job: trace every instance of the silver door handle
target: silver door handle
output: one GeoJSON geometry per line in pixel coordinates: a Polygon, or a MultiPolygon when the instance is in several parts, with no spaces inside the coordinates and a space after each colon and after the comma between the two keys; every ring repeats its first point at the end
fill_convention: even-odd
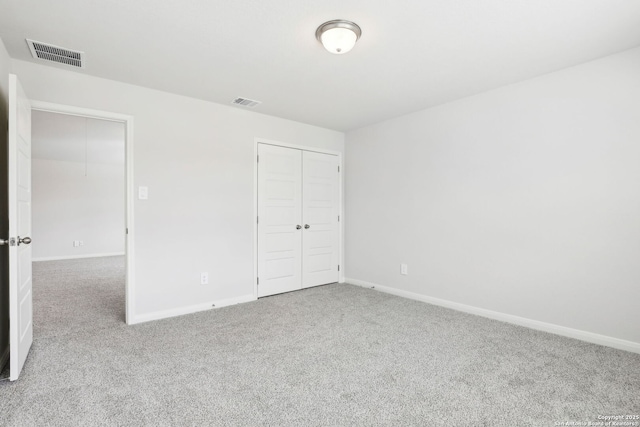
{"type": "Polygon", "coordinates": [[[304,228],[307,229],[311,228],[310,227],[310,225],[309,224],[305,224],[304,228]]]}
{"type": "Polygon", "coordinates": [[[26,244],[27,245],[31,243],[32,241],[33,240],[29,237],[20,238],[18,235],[17,243],[18,245],[22,244],[26,244]]]}
{"type": "Polygon", "coordinates": [[[9,240],[7,239],[0,239],[0,246],[5,245],[9,245],[9,240]]]}
{"type": "Polygon", "coordinates": [[[302,228],[301,225],[296,225],[296,229],[299,230],[302,228]]]}

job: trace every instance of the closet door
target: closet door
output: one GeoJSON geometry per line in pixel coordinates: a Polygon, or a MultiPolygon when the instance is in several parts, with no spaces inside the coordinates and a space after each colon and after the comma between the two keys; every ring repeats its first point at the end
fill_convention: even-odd
{"type": "Polygon", "coordinates": [[[258,144],[258,296],[261,297],[301,289],[302,277],[302,221],[301,216],[302,194],[302,152],[298,150],[262,144],[258,144]]]}
{"type": "Polygon", "coordinates": [[[337,156],[312,152],[303,151],[303,189],[302,212],[303,224],[302,253],[302,288],[331,283],[338,282],[339,278],[338,266],[339,262],[339,176],[337,156]]]}

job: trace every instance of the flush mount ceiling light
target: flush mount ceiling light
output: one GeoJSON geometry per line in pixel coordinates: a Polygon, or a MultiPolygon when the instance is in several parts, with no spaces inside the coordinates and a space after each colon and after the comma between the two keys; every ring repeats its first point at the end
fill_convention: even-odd
{"type": "Polygon", "coordinates": [[[359,26],[351,21],[341,20],[334,20],[323,23],[316,31],[316,37],[323,45],[328,52],[335,54],[343,54],[349,52],[354,46],[356,42],[360,37],[362,32],[359,26]]]}

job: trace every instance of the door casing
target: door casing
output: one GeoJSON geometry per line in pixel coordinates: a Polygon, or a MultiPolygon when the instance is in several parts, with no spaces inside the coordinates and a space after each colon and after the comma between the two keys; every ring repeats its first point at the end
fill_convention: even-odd
{"type": "Polygon", "coordinates": [[[258,299],[258,226],[257,222],[258,212],[258,164],[257,160],[259,144],[265,144],[308,151],[337,156],[340,171],[339,176],[339,209],[340,215],[339,238],[339,258],[340,262],[339,279],[339,283],[344,283],[344,246],[343,242],[344,230],[344,182],[343,178],[344,174],[343,161],[341,152],[309,146],[287,143],[256,137],[254,140],[254,154],[253,159],[254,181],[253,202],[254,206],[253,213],[253,235],[254,269],[253,273],[254,297],[258,299]]]}

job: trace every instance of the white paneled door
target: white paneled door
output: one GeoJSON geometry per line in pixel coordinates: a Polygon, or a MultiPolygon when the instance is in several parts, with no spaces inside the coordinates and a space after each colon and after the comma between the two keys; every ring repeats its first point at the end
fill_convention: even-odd
{"type": "Polygon", "coordinates": [[[303,193],[302,216],[304,221],[303,230],[303,275],[302,284],[303,288],[330,283],[338,281],[339,249],[339,177],[338,164],[336,156],[313,152],[303,151],[303,193]]]}
{"type": "Polygon", "coordinates": [[[339,258],[339,173],[337,156],[266,144],[258,144],[258,296],[261,297],[301,289],[307,287],[337,282],[339,258]]]}
{"type": "Polygon", "coordinates": [[[31,227],[31,110],[30,103],[15,75],[9,75],[9,135],[8,162],[9,238],[2,241],[9,245],[10,346],[10,380],[14,381],[18,378],[29,352],[33,338],[32,311],[32,300],[31,227]]]}
{"type": "Polygon", "coordinates": [[[258,293],[259,297],[300,289],[302,274],[302,221],[300,208],[302,200],[302,151],[269,145],[258,144],[258,293]]]}

